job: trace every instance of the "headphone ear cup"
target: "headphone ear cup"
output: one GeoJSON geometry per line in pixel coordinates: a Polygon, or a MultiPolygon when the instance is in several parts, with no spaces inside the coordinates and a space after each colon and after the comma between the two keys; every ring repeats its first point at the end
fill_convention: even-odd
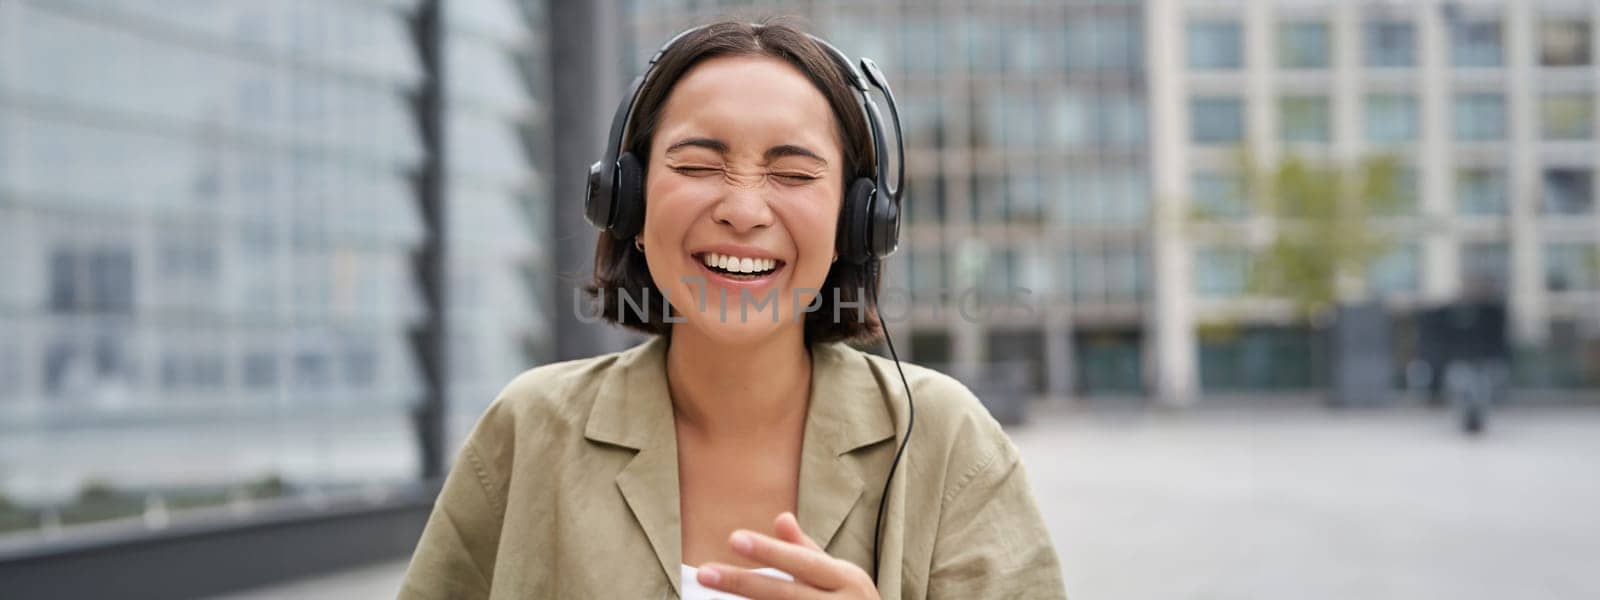
{"type": "Polygon", "coordinates": [[[870,178],[863,177],[856,180],[845,195],[840,215],[839,230],[836,243],[840,256],[853,263],[863,263],[871,257],[870,232],[871,211],[876,187],[870,178]]]}
{"type": "Polygon", "coordinates": [[[882,259],[888,257],[897,249],[899,230],[899,206],[892,195],[885,189],[878,189],[872,204],[868,230],[870,235],[869,246],[872,258],[882,259]]]}
{"type": "Polygon", "coordinates": [[[632,238],[642,230],[644,218],[644,168],[637,158],[631,152],[620,155],[617,166],[617,182],[615,191],[616,201],[612,216],[610,227],[613,236],[618,239],[632,238]]]}
{"type": "Polygon", "coordinates": [[[612,183],[612,173],[607,170],[603,160],[592,164],[589,171],[586,187],[586,197],[585,214],[586,218],[593,226],[603,229],[609,229],[611,216],[614,206],[614,197],[612,183]]]}

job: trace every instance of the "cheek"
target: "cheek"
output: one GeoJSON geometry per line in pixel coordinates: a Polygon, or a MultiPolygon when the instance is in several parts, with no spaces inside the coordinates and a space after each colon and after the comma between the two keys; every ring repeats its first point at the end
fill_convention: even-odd
{"type": "Polygon", "coordinates": [[[692,206],[696,198],[702,196],[676,180],[664,179],[659,181],[652,180],[647,181],[644,235],[647,245],[651,242],[673,244],[680,242],[696,209],[692,206]]]}
{"type": "Polygon", "coordinates": [[[840,204],[838,200],[829,201],[826,195],[795,204],[785,217],[785,222],[800,256],[802,270],[817,273],[818,282],[831,265],[835,249],[835,234],[837,230],[840,204]]]}

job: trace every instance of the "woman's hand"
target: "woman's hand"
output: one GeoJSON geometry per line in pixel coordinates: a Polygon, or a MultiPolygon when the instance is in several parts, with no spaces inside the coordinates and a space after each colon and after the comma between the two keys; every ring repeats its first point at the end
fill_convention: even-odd
{"type": "Polygon", "coordinates": [[[759,563],[786,572],[796,580],[789,582],[737,567],[719,563],[708,563],[699,568],[697,578],[701,585],[717,590],[747,597],[753,600],[823,599],[856,600],[880,598],[871,577],[858,566],[848,561],[832,557],[802,531],[792,514],[784,511],[774,520],[777,538],[742,529],[730,534],[729,543],[734,551],[759,563]]]}

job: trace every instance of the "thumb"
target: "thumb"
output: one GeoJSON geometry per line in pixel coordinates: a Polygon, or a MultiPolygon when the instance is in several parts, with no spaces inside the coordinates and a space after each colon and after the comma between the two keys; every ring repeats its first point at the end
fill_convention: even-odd
{"type": "Polygon", "coordinates": [[[774,529],[778,538],[788,542],[800,545],[819,551],[824,550],[803,531],[792,513],[785,511],[776,517],[774,529]]]}

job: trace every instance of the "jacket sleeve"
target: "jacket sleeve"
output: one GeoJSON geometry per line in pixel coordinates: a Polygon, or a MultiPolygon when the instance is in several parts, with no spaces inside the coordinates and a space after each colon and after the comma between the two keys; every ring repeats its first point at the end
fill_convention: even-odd
{"type": "Polygon", "coordinates": [[[504,513],[504,489],[492,463],[486,461],[479,445],[483,429],[482,425],[467,441],[446,479],[409,564],[399,596],[403,600],[446,600],[480,599],[489,597],[504,513]]]}
{"type": "Polygon", "coordinates": [[[1018,452],[1009,439],[1000,434],[991,450],[962,475],[946,495],[933,554],[928,589],[928,598],[1012,598],[1045,599],[1066,597],[1059,561],[1037,505],[1018,452]]]}

